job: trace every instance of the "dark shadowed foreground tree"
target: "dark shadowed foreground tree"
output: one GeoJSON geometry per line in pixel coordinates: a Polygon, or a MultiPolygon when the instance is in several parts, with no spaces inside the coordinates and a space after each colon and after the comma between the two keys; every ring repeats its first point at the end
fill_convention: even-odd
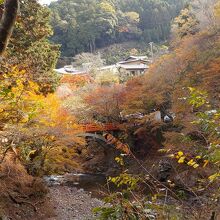
{"type": "Polygon", "coordinates": [[[11,36],[18,12],[19,8],[19,0],[5,0],[3,14],[1,19],[0,28],[0,56],[4,52],[8,44],[10,36],[11,36]]]}

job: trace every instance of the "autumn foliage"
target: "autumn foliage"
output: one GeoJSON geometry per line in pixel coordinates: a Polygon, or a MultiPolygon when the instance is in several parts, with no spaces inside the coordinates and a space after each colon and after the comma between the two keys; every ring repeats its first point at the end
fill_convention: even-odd
{"type": "Polygon", "coordinates": [[[67,75],[63,75],[60,81],[60,83],[65,84],[66,84],[73,90],[80,87],[84,86],[84,85],[93,81],[91,77],[87,74],[83,75],[71,75],[65,74],[67,75]]]}

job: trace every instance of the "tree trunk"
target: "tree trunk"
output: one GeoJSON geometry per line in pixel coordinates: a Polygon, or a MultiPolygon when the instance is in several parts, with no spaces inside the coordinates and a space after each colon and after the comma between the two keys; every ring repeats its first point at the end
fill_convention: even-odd
{"type": "Polygon", "coordinates": [[[96,50],[95,38],[94,40],[93,38],[93,52],[97,51],[96,50]]]}
{"type": "Polygon", "coordinates": [[[0,56],[2,55],[5,50],[7,46],[13,30],[13,26],[14,26],[19,9],[19,0],[5,0],[4,7],[4,9],[0,24],[0,56]]]}
{"type": "Polygon", "coordinates": [[[92,53],[92,42],[90,41],[89,43],[90,53],[92,53]]]}

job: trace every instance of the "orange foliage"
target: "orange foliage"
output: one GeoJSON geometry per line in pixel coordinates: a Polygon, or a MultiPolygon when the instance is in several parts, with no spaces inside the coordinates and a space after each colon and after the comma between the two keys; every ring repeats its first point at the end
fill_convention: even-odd
{"type": "Polygon", "coordinates": [[[116,149],[117,149],[128,155],[130,154],[130,149],[128,145],[126,144],[124,144],[119,140],[112,135],[110,134],[105,134],[104,136],[106,139],[108,144],[110,144],[115,145],[116,149]]]}
{"type": "Polygon", "coordinates": [[[61,101],[56,95],[52,94],[46,97],[43,103],[43,107],[39,114],[38,124],[36,125],[44,127],[43,131],[44,130],[45,130],[50,133],[58,134],[59,135],[61,139],[65,139],[65,137],[69,137],[72,141],[78,139],[73,135],[80,132],[79,131],[81,130],[79,126],[76,122],[76,120],[74,116],[66,109],[62,107],[61,101]]]}
{"type": "Polygon", "coordinates": [[[122,110],[122,104],[125,98],[124,89],[123,85],[115,85],[111,86],[99,86],[95,87],[91,92],[84,97],[84,100],[88,106],[88,110],[90,111],[90,114],[94,119],[98,117],[100,120],[109,121],[118,121],[119,119],[120,113],[122,110]]]}
{"type": "Polygon", "coordinates": [[[215,93],[215,98],[219,92],[219,76],[220,78],[219,69],[219,57],[218,52],[220,47],[219,42],[219,37],[214,33],[202,32],[195,35],[186,37],[177,42],[173,42],[172,49],[173,49],[169,54],[165,54],[153,63],[147,73],[142,78],[135,78],[128,82],[126,86],[126,99],[124,107],[127,112],[135,112],[139,111],[144,112],[151,111],[158,108],[162,110],[169,108],[171,108],[172,103],[179,103],[173,108],[177,113],[179,108],[184,108],[181,110],[188,112],[190,109],[178,99],[186,96],[186,91],[182,88],[192,86],[198,86],[206,90],[211,92],[211,94],[215,93]]]}
{"type": "Polygon", "coordinates": [[[63,75],[60,82],[62,83],[60,84],[67,84],[69,85],[71,89],[76,89],[76,88],[84,86],[87,82],[88,83],[92,82],[92,78],[87,74],[81,75],[75,75],[65,74],[67,75],[63,75]]]}

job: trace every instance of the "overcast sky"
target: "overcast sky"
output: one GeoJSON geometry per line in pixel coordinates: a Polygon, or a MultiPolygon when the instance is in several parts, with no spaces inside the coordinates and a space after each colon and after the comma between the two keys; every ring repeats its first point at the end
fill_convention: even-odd
{"type": "Polygon", "coordinates": [[[54,0],[40,0],[38,1],[42,4],[49,4],[53,1],[56,1],[54,0]]]}

